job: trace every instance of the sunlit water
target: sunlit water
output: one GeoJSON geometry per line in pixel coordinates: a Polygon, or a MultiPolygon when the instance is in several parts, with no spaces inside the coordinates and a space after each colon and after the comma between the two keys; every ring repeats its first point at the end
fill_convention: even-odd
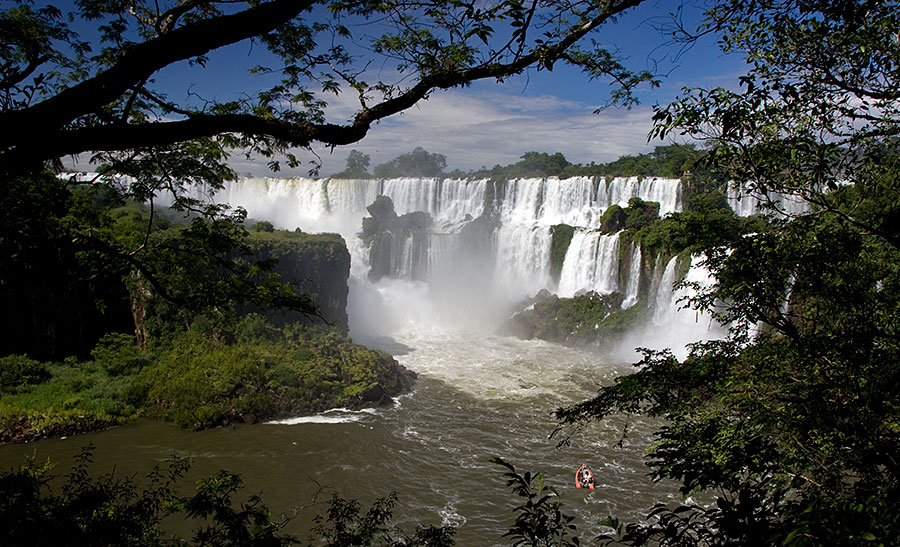
{"type": "MultiPolygon", "coordinates": [[[[342,232],[352,256],[348,311],[351,333],[358,342],[388,351],[419,377],[413,392],[398,398],[392,406],[355,412],[340,410],[272,423],[189,432],[161,423],[146,421],[88,435],[0,447],[0,466],[19,465],[26,453],[55,460],[61,473],[84,445],[94,443],[95,473],[115,471],[138,480],[173,454],[193,457],[194,465],[182,491],[189,494],[193,480],[224,468],[242,475],[245,495],[258,494],[275,514],[292,516],[286,531],[305,537],[333,494],[358,499],[365,507],[377,498],[397,492],[394,523],[411,533],[416,525],[442,524],[456,526],[458,545],[503,545],[518,501],[506,490],[502,469],[489,461],[499,456],[523,471],[542,472],[561,494],[565,512],[575,515],[582,538],[591,539],[600,531],[597,521],[611,515],[627,520],[639,519],[657,502],[678,499],[674,485],[651,482],[642,458],[657,423],[614,418],[549,437],[557,426],[553,410],[591,398],[599,386],[630,370],[634,346],[684,348],[684,342],[710,335],[709,319],[677,313],[671,283],[654,283],[655,300],[664,304],[648,331],[635,332],[622,346],[602,354],[489,334],[510,315],[511,304],[544,288],[557,290],[549,275],[550,226],[565,221],[582,229],[578,238],[594,243],[568,252],[563,266],[567,295],[582,289],[625,292],[634,305],[641,268],[630,267],[627,284],[618,287],[618,240],[593,232],[603,210],[612,203],[625,204],[630,196],[661,202],[661,213],[680,210],[681,190],[677,180],[623,178],[596,187],[590,179],[578,178],[563,182],[553,179],[525,179],[508,183],[498,214],[502,225],[475,249],[455,244],[463,225],[483,214],[486,182],[403,179],[383,181],[246,180],[229,186],[219,200],[245,207],[252,218],[271,220],[278,228],[342,232]],[[357,236],[367,207],[380,192],[391,197],[398,214],[426,209],[434,218],[428,257],[429,284],[399,278],[368,282],[368,251],[357,236]],[[583,462],[595,470],[596,490],[574,489],[574,473],[583,462]],[[560,449],[556,445],[568,434],[572,442],[560,449]]],[[[640,249],[628,252],[634,265],[640,264],[640,249]]],[[[671,264],[660,264],[658,279],[671,264]]],[[[178,522],[168,524],[184,533],[178,522]]]]}
{"type": "Polygon", "coordinates": [[[94,443],[95,472],[117,470],[117,475],[140,477],[173,454],[193,456],[194,465],[183,492],[196,478],[224,468],[241,474],[247,486],[245,494],[259,494],[274,513],[294,516],[286,530],[305,538],[315,515],[323,513],[332,494],[359,499],[364,505],[393,491],[399,495],[394,522],[411,532],[416,524],[456,525],[459,545],[503,545],[516,500],[505,488],[502,469],[488,461],[498,455],[522,470],[540,471],[560,491],[566,511],[577,516],[578,529],[586,540],[600,532],[596,522],[610,514],[625,518],[640,518],[653,503],[677,498],[673,485],[653,483],[641,459],[654,424],[631,423],[626,441],[617,447],[625,421],[621,419],[596,424],[572,433],[571,445],[557,449],[558,437],[548,438],[556,426],[552,413],[556,408],[586,399],[631,366],[608,362],[600,355],[541,342],[408,325],[394,340],[361,340],[393,350],[402,364],[420,374],[414,391],[397,399],[393,406],[355,412],[336,410],[316,416],[190,433],[165,424],[147,421],[93,434],[0,447],[0,463],[4,467],[20,464],[25,453],[59,462],[58,472],[67,470],[71,456],[89,443],[94,443]],[[594,491],[574,489],[574,472],[583,461],[594,469],[597,485],[594,491]]]}

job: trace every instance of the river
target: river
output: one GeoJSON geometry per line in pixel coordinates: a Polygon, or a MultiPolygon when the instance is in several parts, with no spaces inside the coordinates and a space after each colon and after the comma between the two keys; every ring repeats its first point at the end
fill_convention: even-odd
{"type": "MultiPolygon", "coordinates": [[[[360,500],[366,507],[378,497],[398,493],[394,522],[412,533],[415,524],[453,524],[459,545],[502,545],[518,501],[506,488],[502,469],[489,461],[499,456],[523,471],[541,472],[560,491],[565,512],[575,515],[582,539],[594,538],[600,530],[597,521],[611,515],[628,522],[640,518],[656,503],[679,499],[673,483],[652,483],[642,457],[658,424],[644,420],[627,423],[629,436],[622,438],[626,418],[612,418],[571,432],[571,444],[557,449],[560,436],[548,438],[557,425],[552,411],[590,398],[600,386],[631,370],[634,346],[671,347],[684,356],[684,343],[711,336],[710,319],[677,310],[678,291],[672,291],[676,261],[648,257],[653,268],[643,268],[639,247],[618,248],[618,240],[596,231],[602,212],[614,202],[624,206],[633,195],[659,203],[661,213],[680,210],[680,180],[632,178],[601,180],[522,179],[488,190],[488,181],[422,179],[323,181],[308,179],[247,179],[227,186],[221,201],[245,207],[252,218],[271,220],[278,228],[341,232],[352,254],[349,313],[351,335],[360,343],[388,351],[419,376],[413,392],[399,397],[392,406],[355,412],[336,410],[313,417],[189,433],[161,423],[145,421],[102,432],[23,445],[0,446],[0,467],[19,465],[25,453],[55,460],[61,473],[81,447],[93,442],[95,470],[139,478],[174,454],[194,458],[190,481],[224,468],[242,475],[246,495],[259,494],[274,513],[292,516],[286,530],[304,537],[333,494],[360,500]],[[568,297],[580,290],[623,293],[629,305],[636,305],[641,286],[645,304],[655,308],[653,323],[618,347],[599,353],[491,334],[510,313],[512,303],[545,288],[568,297]],[[398,215],[424,210],[434,219],[422,265],[410,267],[405,245],[398,245],[393,276],[372,284],[368,279],[368,251],[357,236],[367,207],[379,195],[391,196],[398,215]],[[553,226],[563,221],[575,226],[577,236],[565,255],[560,287],[550,279],[549,260],[553,226]],[[498,226],[473,248],[464,234],[465,225],[489,216],[498,226]],[[583,462],[594,470],[596,490],[574,489],[574,473],[583,462]],[[425,272],[426,281],[414,281],[413,271],[425,272]]],[[[704,269],[691,267],[688,277],[707,278],[704,269]]]]}
{"type": "Polygon", "coordinates": [[[411,325],[392,339],[369,341],[393,349],[399,362],[420,374],[413,392],[398,398],[392,406],[355,412],[337,410],[282,422],[220,428],[199,432],[184,431],[164,423],[145,421],[92,434],[0,447],[0,467],[19,465],[26,454],[58,462],[57,472],[67,471],[70,459],[89,443],[94,444],[94,472],[116,471],[117,475],[141,477],[174,454],[193,457],[192,471],[182,490],[187,494],[191,481],[222,468],[239,473],[246,484],[245,495],[259,494],[274,513],[293,516],[286,530],[305,538],[315,515],[323,513],[332,494],[358,499],[365,505],[393,491],[399,496],[394,522],[411,532],[415,523],[456,525],[458,545],[504,545],[502,535],[512,522],[515,498],[506,490],[501,468],[488,461],[498,455],[520,469],[544,472],[548,483],[559,489],[566,511],[573,515],[585,540],[600,532],[596,522],[610,514],[626,519],[639,517],[656,502],[678,499],[673,485],[652,483],[642,460],[652,423],[631,423],[628,437],[619,448],[623,418],[595,424],[573,433],[571,445],[557,449],[557,438],[547,438],[557,425],[551,414],[557,407],[581,401],[631,366],[605,360],[601,355],[548,343],[411,325]],[[595,491],[574,489],[574,472],[582,462],[593,468],[597,482],[595,491]]]}

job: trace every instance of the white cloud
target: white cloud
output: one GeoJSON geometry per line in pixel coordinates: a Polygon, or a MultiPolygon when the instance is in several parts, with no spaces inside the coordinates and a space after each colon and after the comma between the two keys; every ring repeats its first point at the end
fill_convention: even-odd
{"type": "MultiPolygon", "coordinates": [[[[326,149],[319,151],[323,164],[321,174],[326,175],[342,169],[349,150],[355,149],[372,156],[372,167],[420,146],[431,152],[446,155],[449,169],[458,168],[466,170],[515,163],[527,151],[562,152],[572,163],[607,162],[625,154],[648,152],[654,146],[646,141],[651,125],[651,109],[644,107],[627,110],[610,110],[594,115],[594,106],[549,95],[531,96],[469,90],[439,92],[407,111],[382,121],[371,129],[366,138],[357,143],[331,151],[326,149]]],[[[264,174],[264,166],[246,166],[255,173],[264,174]]],[[[305,175],[305,167],[293,174],[305,175]]]]}
{"type": "MultiPolygon", "coordinates": [[[[431,152],[446,155],[449,169],[468,170],[514,163],[527,151],[562,152],[572,163],[607,162],[626,154],[635,154],[650,151],[654,145],[646,141],[651,125],[651,108],[639,107],[631,110],[613,109],[594,114],[596,106],[547,94],[532,96],[516,93],[501,93],[494,87],[488,90],[466,89],[433,93],[431,98],[404,112],[381,121],[373,127],[361,142],[331,150],[319,145],[315,150],[322,162],[321,176],[343,170],[348,152],[353,148],[371,156],[371,168],[420,146],[431,152]]],[[[232,155],[231,163],[238,173],[271,177],[265,158],[248,162],[240,153],[232,155]]],[[[355,106],[355,96],[345,94],[332,101],[331,113],[335,122],[349,116],[355,106]]],[[[297,155],[307,163],[297,169],[287,169],[283,163],[279,176],[306,176],[316,156],[300,150],[297,155]]],[[[78,167],[86,168],[83,157],[78,167]]]]}

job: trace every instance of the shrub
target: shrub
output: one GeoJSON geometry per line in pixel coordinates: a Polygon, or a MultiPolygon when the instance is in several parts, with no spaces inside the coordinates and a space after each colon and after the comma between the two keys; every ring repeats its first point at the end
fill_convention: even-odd
{"type": "Polygon", "coordinates": [[[24,355],[12,355],[0,358],[0,389],[6,390],[24,385],[41,383],[49,379],[51,375],[44,364],[38,361],[33,360],[24,355]]]}
{"type": "Polygon", "coordinates": [[[97,344],[91,352],[93,358],[110,376],[118,376],[142,368],[146,363],[146,359],[134,342],[134,337],[121,333],[109,333],[101,337],[97,344]]]}

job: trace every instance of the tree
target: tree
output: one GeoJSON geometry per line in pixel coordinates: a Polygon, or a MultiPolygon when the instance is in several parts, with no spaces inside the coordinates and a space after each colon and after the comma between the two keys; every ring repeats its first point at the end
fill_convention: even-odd
{"type": "Polygon", "coordinates": [[[848,221],[892,239],[896,236],[840,210],[832,201],[834,188],[846,184],[865,185],[864,161],[885,147],[893,147],[900,132],[900,53],[894,28],[900,21],[897,2],[764,0],[748,6],[739,2],[721,2],[709,11],[704,31],[721,33],[724,52],[743,52],[752,68],[740,80],[741,90],[734,91],[721,88],[684,90],[690,93],[670,106],[657,109],[655,136],[677,133],[714,144],[712,161],[721,175],[747,184],[747,190],[777,207],[773,197],[777,192],[797,195],[819,208],[845,216],[848,221]]]}
{"type": "Polygon", "coordinates": [[[518,168],[527,173],[531,173],[537,176],[551,176],[558,175],[570,164],[566,159],[563,154],[558,152],[552,155],[545,153],[540,153],[531,151],[524,154],[521,159],[514,167],[518,168]]]}
{"type": "Polygon", "coordinates": [[[441,175],[446,167],[446,158],[443,154],[430,153],[421,147],[416,147],[412,152],[398,156],[386,163],[376,166],[374,170],[375,176],[380,178],[407,177],[436,177],[441,175]]]}
{"type": "Polygon", "coordinates": [[[751,64],[738,89],[688,90],[682,100],[657,110],[655,135],[679,133],[707,140],[710,148],[701,166],[718,180],[741,182],[739,189],[766,200],[775,213],[756,233],[745,235],[732,231],[702,240],[707,265],[716,280],[711,287],[694,286],[697,293],[687,304],[710,312],[731,329],[729,339],[696,345],[681,363],[668,352],[646,352],[636,371],[601,389],[595,398],[557,413],[565,423],[577,423],[620,412],[664,417],[648,457],[655,477],[680,480],[683,493],[709,492],[715,504],[655,508],[648,523],[624,526],[612,540],[635,545],[760,545],[891,544],[900,532],[900,468],[897,464],[900,357],[897,286],[900,282],[897,211],[900,194],[900,110],[900,51],[895,33],[900,15],[897,2],[763,0],[756,2],[719,2],[708,11],[704,32],[720,33],[723,50],[742,52],[751,64]],[[785,193],[807,201],[810,211],[794,219],[779,209],[779,196],[785,193]]]}
{"type": "MultiPolygon", "coordinates": [[[[504,0],[484,6],[449,0],[394,2],[287,0],[248,1],[216,0],[125,1],[76,0],[65,11],[56,5],[36,7],[28,0],[13,0],[0,9],[0,125],[0,197],[5,211],[17,211],[0,222],[0,246],[16,248],[23,241],[28,252],[4,254],[0,269],[4,283],[0,294],[10,326],[29,331],[9,339],[34,341],[17,353],[44,347],[50,356],[60,357],[77,346],[81,351],[106,330],[123,331],[122,321],[103,312],[131,307],[139,324],[148,293],[184,308],[222,312],[242,300],[311,312],[308,301],[265,271],[272,266],[247,260],[245,214],[192,199],[189,188],[199,185],[212,192],[237,175],[227,162],[234,152],[266,158],[274,171],[282,161],[299,166],[292,149],[351,144],[363,138],[375,122],[408,109],[434,92],[486,79],[503,79],[531,69],[550,70],[557,62],[580,66],[590,77],[610,77],[615,84],[613,99],[630,105],[636,85],[654,79],[646,72],[633,73],[604,48],[578,45],[616,17],[644,0],[623,0],[593,4],[504,0]],[[199,96],[192,88],[222,47],[241,44],[254,52],[251,82],[222,99],[199,96]],[[132,226],[120,234],[109,210],[130,200],[150,205],[143,229],[132,226]],[[46,168],[57,173],[63,156],[88,153],[98,174],[90,179],[49,177],[46,168]],[[352,93],[360,106],[346,123],[326,120],[327,97],[346,91],[352,93]],[[164,196],[190,226],[157,239],[160,217],[153,206],[164,196]],[[165,81],[164,71],[182,66],[189,74],[180,85],[165,81]],[[67,304],[48,314],[40,312],[44,299],[67,304]],[[368,67],[383,65],[396,81],[384,81],[368,67]],[[23,291],[35,270],[41,272],[35,290],[23,291]],[[53,338],[78,338],[71,344],[48,344],[46,332],[53,338]],[[21,239],[25,225],[39,228],[21,239]],[[199,282],[212,274],[215,283],[199,282]]],[[[436,155],[429,159],[441,169],[445,166],[436,155]]],[[[362,168],[362,154],[351,157],[362,168]]]]}
{"type": "Polygon", "coordinates": [[[642,0],[623,0],[598,4],[503,1],[480,7],[451,0],[386,3],[351,1],[330,2],[279,0],[248,3],[246,8],[220,0],[184,0],[163,5],[142,1],[109,4],[92,0],[79,0],[68,14],[53,6],[36,9],[23,0],[2,11],[3,52],[0,61],[0,126],[17,128],[0,136],[0,174],[7,177],[69,154],[97,151],[96,159],[113,165],[134,163],[155,153],[187,155],[218,165],[230,149],[242,149],[269,157],[284,152],[292,165],[297,160],[287,152],[290,147],[308,147],[315,143],[346,145],[363,138],[374,122],[407,109],[436,90],[466,85],[477,80],[507,78],[533,67],[550,70],[558,62],[575,64],[592,77],[611,76],[618,86],[612,98],[628,103],[635,85],[652,79],[648,73],[632,73],[604,48],[582,49],[576,43],[642,0]],[[163,92],[154,75],[174,63],[187,62],[199,73],[215,49],[241,42],[257,43],[269,52],[252,72],[281,79],[267,88],[245,90],[243,98],[223,102],[209,99],[177,101],[163,92]],[[348,124],[340,125],[326,122],[323,93],[353,90],[361,106],[348,124]],[[409,84],[367,80],[366,67],[379,57],[389,60],[409,84]],[[82,39],[68,22],[69,18],[97,26],[98,40],[82,39]],[[369,24],[373,32],[352,34],[350,25],[369,24]],[[179,143],[193,143],[194,151],[179,143]]]}
{"type": "Polygon", "coordinates": [[[371,178],[372,175],[367,171],[370,163],[370,156],[355,150],[351,150],[346,161],[346,167],[344,171],[334,174],[332,178],[342,178],[346,179],[361,178],[371,178]]]}

